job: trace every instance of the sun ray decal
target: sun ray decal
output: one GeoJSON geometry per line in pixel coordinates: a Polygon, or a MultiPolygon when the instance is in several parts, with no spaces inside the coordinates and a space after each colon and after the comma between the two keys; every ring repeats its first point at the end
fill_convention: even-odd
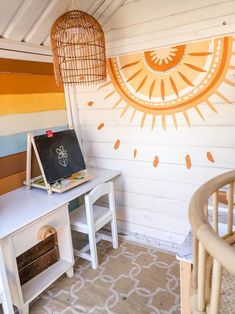
{"type": "MultiPolygon", "coordinates": [[[[167,132],[169,121],[177,131],[183,122],[186,127],[193,127],[193,122],[192,115],[196,116],[205,124],[207,111],[205,107],[209,108],[213,114],[217,114],[219,108],[217,104],[218,101],[225,104],[233,104],[226,94],[226,88],[220,88],[222,84],[230,88],[235,87],[235,82],[231,80],[231,74],[226,78],[227,72],[235,70],[233,44],[234,40],[232,36],[226,36],[228,37],[218,38],[176,46],[163,48],[126,55],[108,59],[108,69],[111,80],[99,87],[99,89],[107,88],[107,94],[104,95],[104,100],[111,103],[111,108],[120,110],[120,118],[127,119],[129,124],[139,123],[140,128],[150,127],[153,130],[160,127],[167,132]]],[[[191,157],[188,152],[183,162],[188,170],[192,167],[191,157]]],[[[212,153],[208,151],[205,158],[208,162],[215,163],[212,153]]],[[[157,168],[159,161],[159,156],[153,156],[153,166],[157,168]]],[[[118,149],[120,145],[120,140],[115,140],[114,149],[118,149]]],[[[137,152],[137,147],[133,151],[134,158],[136,158],[137,152]]],[[[102,123],[98,127],[98,131],[104,127],[102,123]]],[[[94,104],[90,102],[90,106],[94,104]]]]}

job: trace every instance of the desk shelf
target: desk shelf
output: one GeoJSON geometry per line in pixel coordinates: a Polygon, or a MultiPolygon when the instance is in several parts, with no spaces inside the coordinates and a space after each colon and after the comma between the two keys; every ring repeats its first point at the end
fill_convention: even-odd
{"type": "Polygon", "coordinates": [[[23,285],[22,286],[22,292],[24,303],[29,303],[45,290],[48,287],[57,279],[66,272],[73,266],[73,263],[64,260],[60,260],[56,262],[56,263],[49,267],[44,271],[23,285]]]}

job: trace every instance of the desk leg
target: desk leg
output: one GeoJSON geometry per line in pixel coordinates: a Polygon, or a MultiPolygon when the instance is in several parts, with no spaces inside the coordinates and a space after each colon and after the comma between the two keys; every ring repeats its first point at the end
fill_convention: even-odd
{"type": "Polygon", "coordinates": [[[0,288],[0,294],[2,297],[3,305],[2,303],[3,309],[5,314],[12,314],[14,313],[13,308],[12,301],[8,284],[8,281],[5,267],[4,258],[2,252],[1,245],[0,247],[0,288]]]}
{"type": "Polygon", "coordinates": [[[25,314],[29,314],[29,304],[26,304],[21,307],[21,312],[19,313],[25,314]]]}
{"type": "Polygon", "coordinates": [[[189,314],[191,313],[190,306],[190,280],[192,268],[192,264],[187,262],[181,261],[180,262],[180,281],[181,289],[180,287],[181,293],[181,314],[189,314]]]}
{"type": "Polygon", "coordinates": [[[68,278],[72,278],[74,275],[74,270],[72,266],[69,270],[67,270],[66,274],[68,278]]]}

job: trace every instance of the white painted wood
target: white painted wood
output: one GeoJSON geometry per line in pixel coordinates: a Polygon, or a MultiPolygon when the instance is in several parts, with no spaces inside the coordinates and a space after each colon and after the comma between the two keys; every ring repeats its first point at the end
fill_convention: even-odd
{"type": "Polygon", "coordinates": [[[5,38],[9,38],[15,40],[22,41],[24,38],[24,34],[25,34],[31,29],[33,25],[38,19],[48,3],[48,0],[32,1],[34,0],[28,0],[23,3],[23,5],[17,10],[17,14],[14,17],[10,22],[6,30],[4,31],[3,36],[5,38]]]}
{"type": "Polygon", "coordinates": [[[92,15],[96,14],[95,13],[99,8],[103,4],[104,0],[98,0],[86,1],[82,0],[84,1],[80,1],[82,8],[88,1],[89,5],[89,6],[87,10],[85,10],[88,14],[92,15]]]}
{"type": "Polygon", "coordinates": [[[39,125],[41,129],[46,129],[54,127],[64,126],[68,124],[68,120],[66,110],[54,110],[50,111],[31,113],[20,114],[0,115],[0,123],[1,127],[0,132],[0,136],[9,135],[18,133],[29,132],[35,130],[39,125]]]}
{"type": "Polygon", "coordinates": [[[65,100],[67,101],[68,100],[70,104],[72,124],[76,133],[80,146],[82,150],[83,151],[81,135],[80,120],[78,109],[77,101],[77,97],[79,97],[79,96],[76,92],[76,90],[74,86],[69,86],[68,89],[68,93],[69,97],[65,100]]]}
{"type": "Polygon", "coordinates": [[[35,222],[30,224],[30,225],[15,232],[12,238],[16,257],[20,255],[24,252],[28,250],[30,248],[34,246],[41,241],[38,236],[38,232],[42,227],[47,226],[54,227],[57,231],[61,230],[65,227],[68,220],[66,214],[67,206],[62,206],[55,211],[39,219],[35,222]]]}
{"type": "MultiPolygon", "coordinates": [[[[77,231],[88,234],[88,225],[87,220],[86,209],[85,205],[84,205],[75,210],[73,210],[70,215],[71,227],[73,230],[77,229],[77,231]]],[[[104,226],[99,227],[101,226],[99,225],[106,224],[112,217],[111,213],[105,208],[100,206],[93,206],[93,216],[95,232],[104,226]]]]}
{"type": "MultiPolygon", "coordinates": [[[[224,156],[221,152],[221,148],[217,147],[185,146],[174,146],[158,145],[157,153],[161,160],[161,164],[177,164],[185,167],[185,156],[190,152],[193,166],[202,167],[206,165],[208,167],[228,169],[233,169],[235,162],[235,148],[231,147],[225,147],[224,152],[227,156],[226,161],[224,161],[224,156]],[[208,161],[206,154],[210,150],[212,151],[215,161],[214,163],[208,161]]],[[[129,161],[129,164],[134,164],[131,166],[135,167],[136,163],[143,163],[142,167],[145,168],[144,164],[148,163],[152,164],[153,159],[156,154],[156,151],[152,145],[139,144],[136,158],[133,157],[134,144],[130,144],[122,143],[118,153],[113,149],[113,145],[111,143],[95,142],[84,142],[84,152],[88,158],[115,159],[120,156],[123,161],[129,161]]],[[[221,138],[221,145],[223,144],[223,140],[221,138]]],[[[151,172],[153,176],[155,172],[151,172]]]]}
{"type": "Polygon", "coordinates": [[[26,187],[28,191],[31,187],[30,181],[31,179],[31,166],[32,156],[32,152],[31,137],[32,137],[31,133],[28,133],[27,136],[27,143],[26,160],[26,187]]]}
{"type": "Polygon", "coordinates": [[[24,302],[27,304],[43,291],[49,286],[72,266],[72,263],[67,261],[61,260],[60,260],[54,264],[38,275],[26,283],[22,286],[22,290],[24,299],[24,302]]]}
{"type": "Polygon", "coordinates": [[[218,140],[223,139],[223,147],[234,147],[235,139],[235,126],[222,126],[218,128],[217,126],[207,127],[206,126],[187,128],[180,128],[176,131],[172,128],[167,129],[167,132],[155,129],[152,131],[135,127],[122,128],[114,126],[112,127],[108,126],[101,131],[103,132],[98,132],[97,128],[86,126],[82,128],[82,136],[84,141],[108,142],[112,145],[118,137],[121,141],[121,143],[132,143],[136,145],[144,143],[146,145],[166,145],[171,145],[198,146],[202,143],[201,145],[207,147],[213,147],[218,145],[218,140]]]}
{"type": "MultiPolygon", "coordinates": [[[[116,1],[84,0],[77,1],[67,0],[52,0],[46,8],[45,5],[47,0],[43,0],[44,5],[37,10],[39,3],[31,0],[19,1],[13,0],[10,2],[5,2],[1,6],[0,33],[5,33],[9,39],[16,39],[28,42],[37,43],[38,53],[43,45],[49,46],[49,34],[51,25],[56,18],[70,8],[78,7],[93,15],[104,24],[106,39],[107,56],[111,56],[143,50],[172,45],[217,36],[221,36],[233,33],[235,23],[234,0],[202,1],[189,1],[183,0],[178,3],[174,0],[164,1],[145,0],[124,2],[120,0],[116,1]],[[42,10],[41,16],[38,19],[38,13],[42,10]],[[35,23],[29,31],[29,25],[35,23]]],[[[22,54],[19,58],[24,58],[22,54]]],[[[33,57],[31,53],[29,57],[33,57]]]]}
{"type": "Polygon", "coordinates": [[[85,194],[101,183],[109,181],[120,175],[120,171],[107,169],[89,168],[88,171],[94,178],[80,186],[61,194],[57,193],[50,196],[43,190],[34,188],[29,191],[27,191],[25,187],[20,188],[16,190],[0,196],[1,211],[0,212],[0,239],[4,238],[17,230],[26,226],[36,220],[51,212],[55,209],[66,204],[72,200],[80,196],[85,194]],[[11,221],[11,224],[5,223],[11,221]],[[16,217],[13,220],[12,217],[16,217]]]}
{"type": "Polygon", "coordinates": [[[14,16],[19,8],[22,4],[24,0],[11,0],[11,2],[6,2],[5,0],[1,0],[0,3],[1,10],[0,27],[0,33],[2,37],[2,35],[4,31],[7,27],[14,16]]]}
{"type": "Polygon", "coordinates": [[[39,54],[49,56],[51,56],[50,48],[43,46],[38,47],[38,45],[31,43],[20,42],[16,40],[6,39],[0,38],[0,48],[3,49],[12,50],[22,52],[39,54]]]}
{"type": "MultiPolygon", "coordinates": [[[[73,274],[73,270],[72,267],[74,263],[73,251],[69,218],[67,203],[66,205],[54,209],[53,212],[47,215],[43,215],[34,221],[29,222],[27,226],[20,229],[2,239],[0,243],[0,248],[3,249],[3,255],[7,262],[6,265],[6,269],[11,291],[12,299],[14,303],[18,308],[21,313],[26,314],[29,310],[29,303],[35,298],[65,272],[70,278],[73,274]],[[33,278],[23,285],[21,287],[18,271],[16,260],[16,257],[39,242],[38,231],[46,225],[56,228],[57,233],[57,237],[59,253],[59,261],[54,264],[38,275],[33,278]]],[[[43,207],[43,203],[41,201],[39,206],[43,207]]]]}
{"type": "MultiPolygon", "coordinates": [[[[118,238],[117,231],[116,212],[114,194],[112,182],[107,182],[99,185],[92,190],[89,194],[85,196],[85,207],[84,205],[76,209],[70,213],[71,228],[72,230],[88,234],[89,242],[89,246],[86,246],[87,251],[90,250],[90,257],[87,259],[91,260],[93,269],[98,269],[98,261],[96,245],[96,232],[109,222],[111,222],[111,229],[112,237],[105,237],[106,241],[111,239],[113,246],[116,250],[118,247],[118,238]],[[102,207],[93,204],[104,195],[108,195],[109,202],[107,207],[102,207]]],[[[88,257],[84,253],[84,249],[82,249],[81,252],[76,250],[75,255],[85,258],[88,257]]],[[[100,233],[99,232],[99,237],[103,238],[100,233]]]]}
{"type": "Polygon", "coordinates": [[[47,38],[49,33],[50,33],[50,29],[55,19],[67,11],[68,8],[70,3],[70,0],[62,0],[64,1],[56,0],[52,0],[43,13],[29,33],[25,36],[25,41],[27,42],[34,43],[39,45],[47,38]]]}
{"type": "Polygon", "coordinates": [[[40,54],[26,53],[15,51],[5,49],[5,50],[0,49],[0,58],[14,59],[19,60],[24,60],[40,62],[47,62],[51,63],[52,61],[52,57],[50,56],[42,55],[40,54]]]}
{"type": "MultiPolygon", "coordinates": [[[[188,216],[188,203],[194,191],[204,182],[222,173],[234,168],[235,159],[234,155],[235,143],[235,126],[234,121],[235,107],[224,103],[215,95],[209,97],[219,112],[214,114],[203,102],[200,107],[207,121],[200,120],[193,108],[188,111],[192,125],[191,129],[187,126],[182,113],[177,114],[178,129],[176,131],[171,117],[166,117],[167,130],[163,131],[161,117],[157,117],[156,127],[151,131],[151,117],[147,115],[145,128],[140,129],[140,124],[143,114],[138,113],[130,126],[129,121],[133,109],[129,107],[123,118],[119,118],[125,105],[124,101],[120,103],[120,108],[110,109],[119,97],[118,93],[113,94],[109,99],[105,99],[106,95],[115,89],[110,83],[106,88],[86,87],[79,91],[78,102],[84,152],[87,164],[94,167],[104,167],[122,170],[122,177],[116,181],[115,185],[117,206],[118,227],[120,232],[135,239],[140,239],[146,243],[150,241],[168,249],[177,247],[184,238],[189,229],[188,216]],[[192,165],[191,169],[186,169],[185,157],[188,153],[191,157],[192,165]],[[157,167],[153,168],[153,160],[156,154],[159,158],[159,163],[157,167]],[[208,151],[212,153],[215,163],[208,160],[207,155],[208,151]],[[114,144],[118,138],[121,146],[115,151],[114,144]],[[101,130],[97,130],[97,126],[103,121],[104,126],[101,130]],[[137,154],[134,159],[133,150],[137,148],[137,154]],[[94,102],[92,106],[87,105],[90,101],[94,102]]],[[[222,83],[219,88],[234,104],[235,100],[233,90],[222,83]]],[[[234,73],[230,70],[227,75],[230,80],[234,80],[234,73]]],[[[233,64],[235,59],[231,59],[233,64]]],[[[219,212],[219,221],[221,216],[219,212]]]]}
{"type": "Polygon", "coordinates": [[[7,276],[5,268],[4,255],[3,257],[1,246],[0,247],[0,304],[2,304],[3,308],[5,314],[12,314],[14,313],[13,308],[10,292],[8,282],[7,276]]]}
{"type": "MultiPolygon", "coordinates": [[[[119,11],[118,10],[123,4],[125,0],[117,0],[115,1],[110,1],[110,4],[104,9],[102,13],[97,11],[95,14],[96,17],[96,14],[99,21],[99,22],[103,27],[107,21],[111,19],[115,12],[119,11]]],[[[109,1],[104,2],[105,3],[109,1]]]]}
{"type": "Polygon", "coordinates": [[[217,1],[219,2],[209,1],[206,2],[200,1],[195,2],[191,1],[181,1],[177,3],[173,0],[167,2],[163,1],[157,1],[149,0],[147,6],[145,1],[143,0],[121,7],[105,26],[108,54],[109,56],[133,52],[140,50],[184,43],[195,40],[204,39],[215,36],[220,36],[234,32],[234,26],[235,22],[234,15],[234,1],[217,1]]]}
{"type": "Polygon", "coordinates": [[[156,169],[153,169],[152,160],[148,162],[143,162],[136,160],[123,160],[120,158],[112,159],[108,159],[92,157],[86,159],[89,166],[92,167],[104,167],[116,169],[122,169],[122,174],[128,176],[136,177],[153,180],[157,180],[160,182],[168,182],[170,181],[176,183],[194,184],[199,186],[201,182],[204,182],[211,178],[228,170],[228,168],[215,168],[203,166],[199,166],[193,165],[190,171],[186,169],[185,165],[179,163],[179,159],[172,164],[170,163],[164,163],[164,160],[161,161],[156,169]],[[172,177],[172,173],[174,173],[174,177],[172,177]]]}

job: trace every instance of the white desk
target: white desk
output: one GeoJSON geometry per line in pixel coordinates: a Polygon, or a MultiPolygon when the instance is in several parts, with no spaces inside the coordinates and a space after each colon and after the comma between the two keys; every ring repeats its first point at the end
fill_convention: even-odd
{"type": "Polygon", "coordinates": [[[89,168],[88,171],[95,178],[62,194],[54,193],[49,197],[46,190],[34,188],[28,191],[24,187],[0,196],[0,242],[3,252],[13,303],[20,308],[21,313],[27,313],[29,302],[42,292],[48,286],[62,274],[66,272],[68,276],[72,276],[71,268],[73,264],[72,248],[68,252],[70,244],[71,238],[67,206],[70,201],[80,196],[85,194],[101,183],[109,181],[120,175],[120,171],[94,168],[89,168]],[[62,241],[59,245],[60,255],[64,256],[58,272],[53,276],[56,266],[50,266],[47,270],[32,279],[32,285],[27,283],[23,286],[20,286],[16,261],[16,257],[22,253],[24,248],[27,250],[36,243],[33,234],[38,231],[38,228],[51,222],[58,226],[58,229],[65,228],[67,233],[60,231],[62,241]],[[62,244],[66,239],[66,245],[62,244]],[[44,272],[47,272],[44,276],[44,272]]]}

